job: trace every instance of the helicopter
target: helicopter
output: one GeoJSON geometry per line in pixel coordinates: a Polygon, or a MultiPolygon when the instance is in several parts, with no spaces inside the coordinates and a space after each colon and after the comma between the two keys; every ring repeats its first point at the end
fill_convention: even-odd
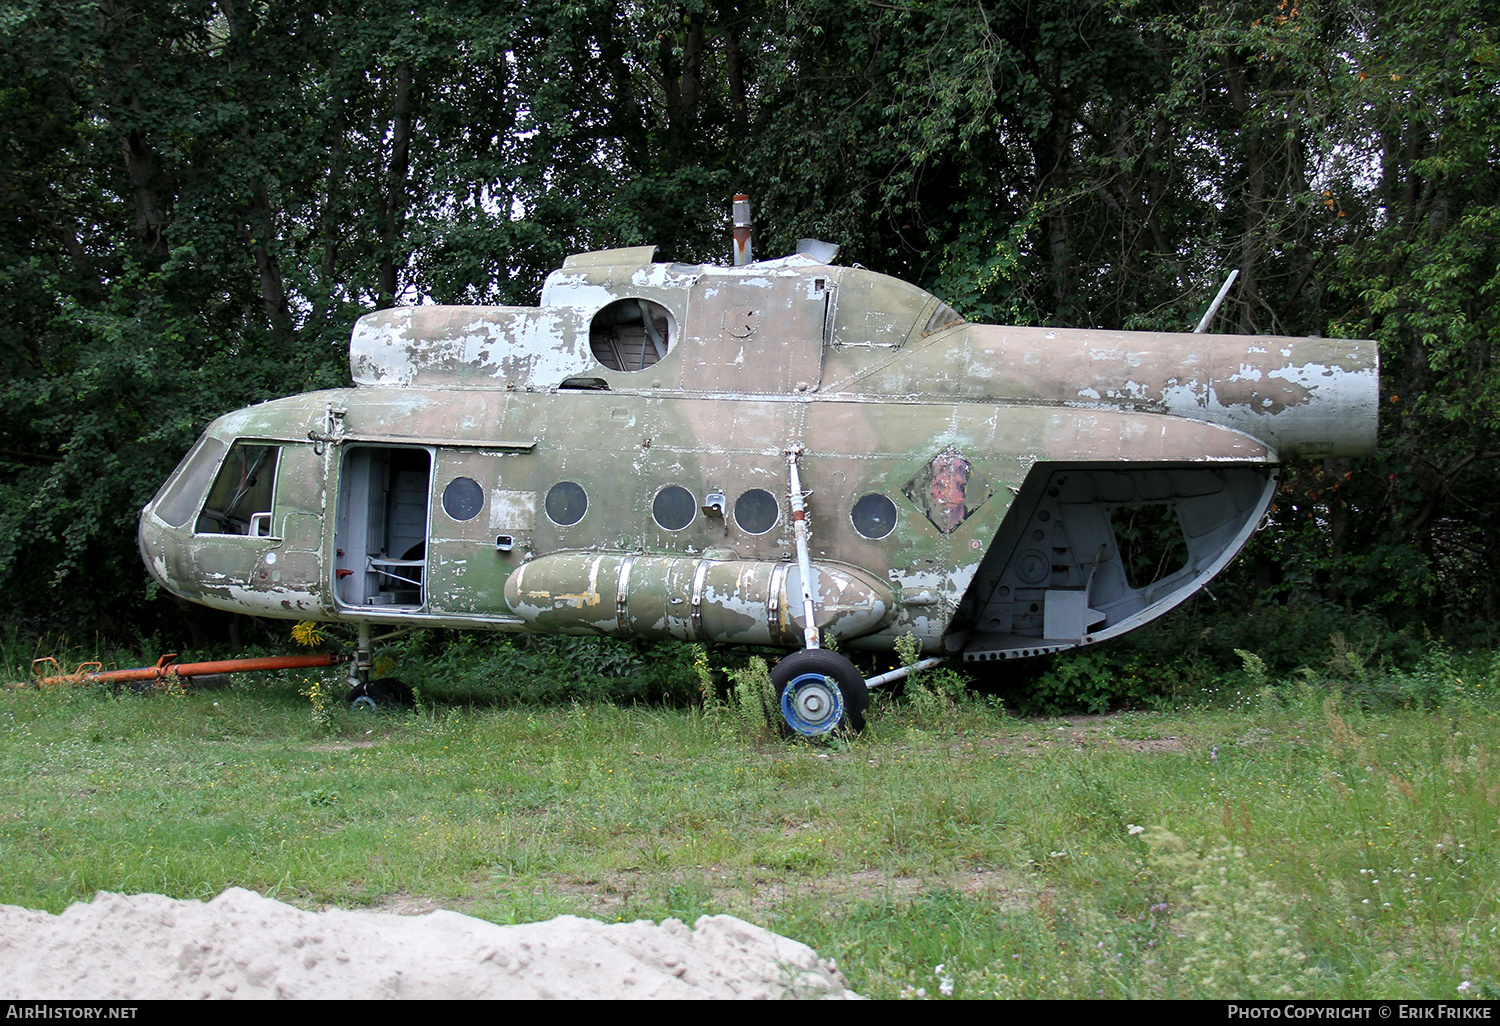
{"type": "Polygon", "coordinates": [[[574,254],[546,278],[536,307],[411,305],[367,314],[354,325],[349,351],[353,386],[264,402],[214,420],[140,516],[139,545],[150,574],[174,595],[215,608],[260,616],[358,625],[351,702],[374,705],[391,697],[370,679],[374,628],[454,627],[790,648],[771,671],[787,733],[813,736],[863,724],[870,691],[913,667],[867,680],[842,651],[891,651],[903,636],[916,638],[925,667],[943,659],[972,663],[1040,656],[1106,641],[1167,613],[1207,584],[1244,546],[1270,507],[1284,462],[1369,455],[1375,444],[1379,373],[1376,343],[1364,340],[1002,326],[971,323],[927,290],[866,268],[833,264],[836,247],[806,239],[791,256],[756,261],[749,250],[747,202],[736,196],[736,262],[728,266],[655,262],[651,245],[574,254]],[[1171,536],[1162,567],[1142,577],[1123,550],[1122,525],[1143,518],[1171,536]]]}

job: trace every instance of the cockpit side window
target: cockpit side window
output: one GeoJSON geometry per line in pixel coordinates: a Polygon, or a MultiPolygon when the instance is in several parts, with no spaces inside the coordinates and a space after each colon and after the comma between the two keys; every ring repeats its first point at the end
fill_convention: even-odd
{"type": "Polygon", "coordinates": [[[226,457],[200,511],[195,529],[196,533],[268,536],[272,534],[272,498],[280,447],[259,443],[236,442],[226,457]]]}
{"type": "Polygon", "coordinates": [[[664,358],[675,340],[673,320],[667,308],[648,299],[619,299],[607,305],[594,316],[590,325],[590,345],[593,356],[602,365],[612,370],[633,371],[647,368],[664,358]]]}

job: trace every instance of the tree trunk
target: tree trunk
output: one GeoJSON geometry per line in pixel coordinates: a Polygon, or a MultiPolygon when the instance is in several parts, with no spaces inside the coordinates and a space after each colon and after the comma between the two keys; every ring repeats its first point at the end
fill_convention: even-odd
{"type": "Polygon", "coordinates": [[[406,266],[404,230],[408,202],[407,186],[412,123],[411,110],[412,74],[410,64],[402,63],[395,68],[391,131],[390,157],[388,165],[387,185],[382,202],[384,216],[382,253],[380,257],[378,291],[380,306],[387,307],[395,305],[398,292],[398,272],[406,266]]]}
{"type": "Polygon", "coordinates": [[[293,328],[288,301],[278,261],[271,243],[276,236],[274,215],[264,183],[258,177],[251,180],[251,206],[250,227],[253,237],[252,246],[260,283],[262,303],[274,338],[282,342],[290,337],[293,328]]]}

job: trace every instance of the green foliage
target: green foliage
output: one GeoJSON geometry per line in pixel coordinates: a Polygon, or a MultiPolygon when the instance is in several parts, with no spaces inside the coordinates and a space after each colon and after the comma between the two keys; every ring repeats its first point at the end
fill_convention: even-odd
{"type": "Polygon", "coordinates": [[[961,710],[978,704],[979,700],[962,674],[946,666],[934,669],[914,671],[905,679],[902,694],[916,715],[916,723],[928,728],[952,726],[961,710]]]}
{"type": "Polygon", "coordinates": [[[1442,643],[1432,643],[1422,659],[1408,669],[1371,665],[1367,655],[1348,645],[1340,635],[1330,638],[1330,654],[1321,672],[1308,668],[1301,672],[1304,680],[1321,684],[1338,693],[1346,701],[1367,711],[1457,709],[1475,705],[1492,705],[1500,696],[1497,688],[1500,665],[1491,654],[1479,652],[1455,653],[1442,643]]]}
{"type": "Polygon", "coordinates": [[[725,667],[729,680],[727,696],[722,693],[718,676],[710,664],[708,649],[696,644],[693,648],[693,669],[699,684],[702,706],[706,720],[727,739],[750,737],[760,739],[776,736],[780,717],[776,709],[776,695],[765,658],[750,656],[741,666],[725,667]]]}
{"type": "MultiPolygon", "coordinates": [[[[373,307],[419,301],[528,303],[565,253],[655,242],[667,260],[723,259],[730,194],[754,193],[760,255],[786,253],[802,235],[838,241],[849,259],[932,288],[970,317],[1013,323],[1186,330],[1232,266],[1243,272],[1216,325],[1220,330],[1377,338],[1383,358],[1381,453],[1367,462],[1331,461],[1286,470],[1268,523],[1223,582],[1236,607],[1368,609],[1410,639],[1425,628],[1454,642],[1500,621],[1500,497],[1491,484],[1499,457],[1500,173],[1493,158],[1500,129],[1500,43],[1488,0],[1389,9],[1358,0],[1276,5],[1057,0],[999,7],[960,3],[739,5],[537,1],[408,8],[280,0],[263,4],[18,2],[0,22],[0,303],[6,421],[0,425],[0,590],[8,623],[130,638],[162,629],[201,642],[223,617],[182,607],[150,586],[134,550],[136,513],[213,416],[276,395],[346,384],[349,324],[373,307]]],[[[1239,642],[1278,674],[1324,644],[1321,626],[1266,645],[1239,642]]],[[[546,658],[521,645],[516,665],[546,658]]]]}
{"type": "MultiPolygon", "coordinates": [[[[1415,665],[1428,648],[1421,632],[1396,627],[1366,609],[1348,610],[1316,599],[1288,598],[1286,602],[1249,605],[1202,595],[1184,604],[1180,610],[1112,642],[1105,651],[1116,652],[1155,665],[1172,666],[1196,680],[1231,673],[1244,667],[1239,650],[1255,652],[1273,676],[1287,676],[1299,667],[1324,658],[1330,636],[1343,635],[1349,644],[1388,664],[1403,667],[1415,665]]],[[[1220,597],[1228,593],[1228,586],[1216,582],[1209,587],[1220,597]]]]}
{"type": "MultiPolygon", "coordinates": [[[[915,715],[915,722],[924,728],[949,729],[956,725],[961,711],[979,706],[984,703],[973,690],[967,677],[949,666],[941,666],[935,669],[913,670],[901,681],[901,693],[906,704],[915,715]]],[[[912,633],[896,638],[895,650],[900,666],[915,666],[923,657],[919,640],[912,633]]]]}
{"type": "Polygon", "coordinates": [[[1166,704],[1171,697],[1174,669],[1155,665],[1147,665],[1134,658],[1122,658],[1108,648],[1090,648],[1056,657],[1046,670],[1015,694],[1006,697],[1022,715],[1057,715],[1065,713],[1102,713],[1118,708],[1151,708],[1166,704]]]}
{"type": "Polygon", "coordinates": [[[1326,630],[1319,643],[1304,635],[1279,639],[1276,626],[1290,622],[1268,612],[1245,619],[1248,630],[1232,630],[1233,623],[1198,624],[1196,644],[1183,642],[1182,631],[1168,623],[1104,645],[1068,652],[1052,658],[1020,685],[1002,693],[1008,705],[1024,715],[1096,714],[1123,709],[1163,709],[1225,704],[1248,708],[1258,701],[1285,703],[1297,688],[1319,695],[1337,695],[1367,710],[1431,709],[1500,700],[1500,666],[1486,649],[1454,650],[1440,642],[1416,639],[1381,629],[1364,618],[1315,616],[1307,627],[1326,630]]]}
{"type": "Polygon", "coordinates": [[[387,654],[391,674],[420,690],[429,701],[508,705],[543,705],[581,701],[691,705],[701,701],[698,676],[693,664],[691,646],[671,643],[652,644],[603,638],[542,635],[490,636],[454,631],[422,632],[392,647],[387,654]]]}
{"type": "Polygon", "coordinates": [[[729,671],[732,684],[730,698],[733,713],[743,732],[752,737],[771,737],[779,720],[775,689],[770,677],[769,667],[763,658],[757,656],[749,658],[744,667],[729,671]]]}
{"type": "Polygon", "coordinates": [[[1270,682],[1264,661],[1257,654],[1241,649],[1236,649],[1235,654],[1240,657],[1243,662],[1245,676],[1249,685],[1258,690],[1267,686],[1270,682]]]}

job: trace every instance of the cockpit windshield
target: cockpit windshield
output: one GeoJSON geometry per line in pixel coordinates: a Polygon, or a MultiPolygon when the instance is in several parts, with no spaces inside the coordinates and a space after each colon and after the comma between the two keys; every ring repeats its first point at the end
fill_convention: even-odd
{"type": "Polygon", "coordinates": [[[184,458],[159,495],[155,504],[155,514],[172,527],[181,528],[191,520],[199,508],[199,504],[210,479],[226,448],[224,441],[205,434],[184,458]]]}

